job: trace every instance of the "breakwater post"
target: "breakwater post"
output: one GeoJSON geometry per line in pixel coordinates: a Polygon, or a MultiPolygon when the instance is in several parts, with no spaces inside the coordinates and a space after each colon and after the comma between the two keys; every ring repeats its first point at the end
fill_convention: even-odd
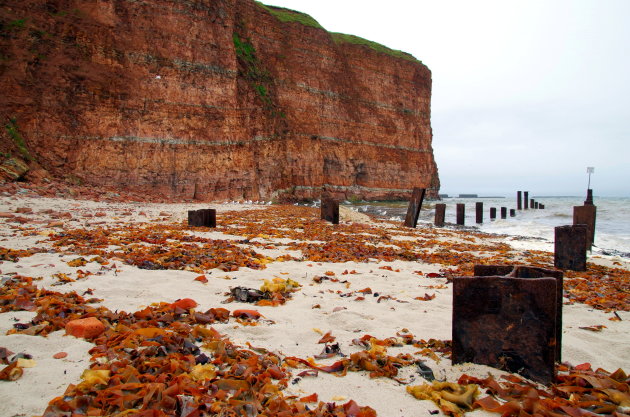
{"type": "Polygon", "coordinates": [[[516,215],[516,210],[514,209],[510,209],[510,217],[515,217],[516,215]]]}
{"type": "Polygon", "coordinates": [[[587,232],[587,226],[582,224],[572,225],[555,227],[554,260],[554,266],[559,269],[567,270],[582,271],[586,271],[586,254],[587,232]]]}
{"type": "Polygon", "coordinates": [[[445,216],[446,204],[442,203],[439,203],[435,205],[435,220],[434,222],[435,226],[441,227],[444,226],[445,220],[445,216]]]}
{"type": "Polygon", "coordinates": [[[495,220],[496,218],[496,209],[495,207],[491,207],[490,210],[490,220],[495,220]]]}
{"type": "Polygon", "coordinates": [[[522,193],[523,192],[519,191],[517,193],[517,208],[518,210],[522,210],[522,193]]]}
{"type": "Polygon", "coordinates": [[[339,224],[339,206],[338,202],[334,200],[330,197],[322,197],[321,204],[321,219],[331,222],[333,224],[339,224]]]}
{"type": "Polygon", "coordinates": [[[476,202],[476,223],[478,224],[482,224],[483,222],[483,202],[476,202]]]}
{"type": "Polygon", "coordinates": [[[530,199],[530,203],[529,207],[530,209],[534,209],[535,207],[535,201],[532,197],[532,199],[530,199]]]}
{"type": "Polygon", "coordinates": [[[507,207],[501,207],[500,211],[501,215],[501,219],[506,219],[507,217],[507,207]]]}
{"type": "Polygon", "coordinates": [[[205,227],[216,228],[216,209],[200,209],[198,210],[192,210],[188,211],[188,226],[197,227],[205,227]]]}
{"type": "Polygon", "coordinates": [[[596,205],[586,205],[582,206],[574,206],[573,217],[573,225],[586,225],[587,232],[585,248],[590,251],[594,242],[595,229],[596,217],[596,205]]]}
{"type": "Polygon", "coordinates": [[[529,192],[528,191],[524,191],[524,199],[523,204],[524,202],[524,207],[523,207],[526,211],[528,208],[528,201],[529,203],[528,196],[529,192]]]}
{"type": "Polygon", "coordinates": [[[465,223],[465,204],[463,203],[457,203],[456,206],[456,224],[459,225],[464,225],[465,223]]]}
{"type": "Polygon", "coordinates": [[[584,200],[584,205],[593,205],[593,190],[589,188],[588,190],[587,188],[587,197],[585,201],[584,200]]]}
{"type": "Polygon", "coordinates": [[[539,268],[495,266],[502,271],[488,271],[490,276],[458,277],[453,278],[452,363],[470,362],[494,366],[512,372],[518,373],[528,378],[545,384],[553,381],[555,374],[555,362],[559,360],[560,342],[557,335],[562,321],[557,315],[562,278],[559,279],[539,268]],[[508,333],[499,329],[512,329],[508,333]],[[522,311],[528,312],[523,316],[522,311]]]}
{"type": "Polygon", "coordinates": [[[404,224],[406,227],[416,228],[419,215],[425,194],[426,189],[422,188],[414,188],[405,219],[404,224]]]}

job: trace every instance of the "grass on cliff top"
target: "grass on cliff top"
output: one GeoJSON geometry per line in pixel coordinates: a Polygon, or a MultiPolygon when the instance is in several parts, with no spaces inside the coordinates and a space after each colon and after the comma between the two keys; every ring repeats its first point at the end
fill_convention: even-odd
{"type": "Polygon", "coordinates": [[[275,6],[271,6],[256,2],[260,6],[269,12],[279,20],[282,22],[297,22],[307,26],[324,29],[316,20],[309,15],[304,13],[293,10],[275,6]]]}
{"type": "Polygon", "coordinates": [[[387,47],[383,45],[354,35],[345,34],[341,33],[331,33],[332,38],[336,44],[343,43],[348,43],[367,46],[376,51],[390,55],[399,58],[414,62],[421,62],[412,55],[408,53],[399,50],[395,50],[387,47]]]}
{"type": "MultiPolygon", "coordinates": [[[[341,43],[347,43],[367,46],[376,51],[413,62],[421,62],[410,54],[402,51],[392,49],[378,43],[353,35],[338,33],[330,33],[334,42],[338,44],[341,43]]],[[[266,5],[256,0],[256,4],[269,12],[275,17],[282,22],[297,22],[307,26],[325,30],[316,20],[309,15],[298,11],[275,6],[266,5]]]]}

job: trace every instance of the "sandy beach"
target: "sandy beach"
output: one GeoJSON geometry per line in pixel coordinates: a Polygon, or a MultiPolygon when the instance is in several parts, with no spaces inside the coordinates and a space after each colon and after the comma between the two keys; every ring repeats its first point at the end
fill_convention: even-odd
{"type": "MultiPolygon", "coordinates": [[[[471,275],[474,263],[553,266],[552,249],[535,241],[481,234],[469,229],[421,227],[410,229],[342,208],[340,225],[322,222],[317,208],[258,204],[227,204],[119,202],[40,197],[31,193],[0,196],[0,273],[1,281],[0,347],[34,359],[16,381],[0,381],[0,416],[41,416],[53,399],[68,401],[75,385],[97,391],[115,383],[114,374],[122,372],[114,353],[104,353],[107,346],[117,353],[116,337],[130,333],[139,335],[137,317],[171,311],[172,320],[163,319],[140,343],[145,350],[160,344],[163,330],[181,335],[197,331],[200,351],[189,346],[193,355],[219,358],[219,347],[232,345],[268,358],[266,392],[305,412],[334,403],[339,407],[354,401],[361,407],[371,407],[379,416],[425,416],[435,412],[444,413],[434,401],[416,399],[406,388],[431,383],[420,374],[417,362],[422,361],[438,381],[457,383],[464,374],[480,380],[492,375],[498,382],[506,373],[494,368],[472,364],[451,365],[450,352],[453,276],[471,275]],[[63,317],[36,325],[31,322],[47,306],[46,297],[62,297],[68,304],[73,291],[81,297],[69,310],[68,317],[98,317],[108,330],[98,338],[86,340],[65,334],[63,317]],[[187,209],[216,208],[217,229],[188,228],[186,222],[187,209]],[[264,285],[275,297],[254,303],[237,300],[234,288],[260,289],[264,285]],[[81,376],[90,367],[112,371],[103,384],[88,383],[81,376]],[[353,358],[362,351],[389,365],[374,370],[353,358]],[[34,292],[25,294],[27,283],[51,293],[34,292]],[[205,333],[197,328],[214,329],[222,337],[205,333]],[[177,305],[182,299],[194,299],[194,305],[177,305]],[[62,351],[68,354],[59,360],[52,356],[62,351]],[[21,296],[33,302],[15,302],[21,296]],[[316,358],[327,350],[328,358],[316,358]]],[[[589,362],[577,370],[630,370],[629,264],[622,259],[602,256],[590,258],[588,272],[566,272],[563,317],[562,372],[571,374],[572,367],[589,362]]],[[[201,385],[218,380],[223,368],[216,360],[194,372],[208,372],[207,378],[190,377],[201,385]]],[[[629,412],[628,391],[605,414],[629,412]]],[[[343,408],[348,415],[371,415],[364,408],[361,414],[348,405],[343,408]]],[[[478,406],[470,415],[499,415],[478,406]]],[[[230,378],[238,380],[239,368],[233,364],[230,378]]],[[[480,386],[476,398],[487,397],[487,389],[480,386]]],[[[124,348],[143,350],[131,343],[124,348]]],[[[543,392],[552,392],[546,388],[532,384],[543,392]]],[[[142,398],[133,407],[141,410],[142,398]]],[[[183,402],[177,408],[185,415],[183,402]]]]}

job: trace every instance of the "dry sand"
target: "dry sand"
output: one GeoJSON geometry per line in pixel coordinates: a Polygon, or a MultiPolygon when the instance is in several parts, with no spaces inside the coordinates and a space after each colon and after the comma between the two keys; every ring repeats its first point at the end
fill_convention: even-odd
{"type": "MultiPolygon", "coordinates": [[[[206,285],[193,280],[199,272],[164,270],[145,270],[114,260],[114,267],[105,268],[93,261],[80,268],[95,274],[87,279],[53,287],[53,274],[62,273],[75,277],[76,269],[66,264],[77,255],[52,253],[39,253],[16,262],[6,261],[0,263],[1,277],[13,274],[44,278],[36,284],[60,292],[93,290],[94,297],[103,298],[102,305],[112,310],[135,311],[154,302],[172,302],[181,298],[192,298],[200,304],[199,310],[204,311],[210,307],[255,308],[267,319],[257,326],[244,326],[233,322],[212,325],[215,329],[229,336],[234,343],[244,346],[247,342],[283,355],[307,358],[320,353],[323,345],[317,343],[323,332],[331,331],[346,355],[360,349],[351,345],[352,340],[365,334],[380,338],[392,337],[405,328],[418,339],[451,339],[451,317],[452,287],[444,278],[427,278],[413,272],[420,270],[425,274],[439,271],[443,265],[401,261],[377,262],[320,263],[305,261],[271,262],[262,270],[243,268],[234,272],[224,272],[218,269],[204,272],[209,281],[206,285]],[[303,285],[286,304],[276,307],[258,307],[243,303],[222,304],[230,288],[237,286],[259,288],[263,281],[274,277],[290,278],[303,285]],[[396,299],[378,301],[378,297],[367,295],[365,301],[354,301],[355,297],[342,297],[338,294],[366,288],[380,295],[390,295],[396,299]],[[312,278],[327,273],[333,272],[340,282],[315,283],[312,278]],[[413,300],[426,293],[435,294],[435,299],[428,301],[413,300]],[[356,270],[356,274],[341,275],[348,270],[356,270]],[[393,270],[379,269],[388,265],[393,270]]],[[[186,210],[205,207],[216,208],[220,214],[229,210],[256,209],[275,209],[265,206],[230,204],[169,204],[109,203],[58,199],[2,196],[0,200],[0,212],[14,213],[20,207],[31,208],[35,214],[14,214],[27,219],[20,230],[8,219],[0,219],[0,246],[13,249],[50,248],[47,235],[69,228],[128,224],[132,222],[166,223],[184,221],[186,210]],[[52,218],[46,210],[70,213],[71,217],[52,218]]],[[[23,416],[40,415],[51,399],[62,394],[68,385],[79,382],[81,372],[89,366],[91,343],[57,332],[46,337],[5,334],[17,322],[28,322],[36,313],[24,312],[0,313],[0,347],[32,355],[36,362],[36,367],[26,369],[22,378],[14,382],[0,382],[0,416],[23,416]],[[66,359],[52,359],[53,354],[62,351],[69,353],[66,359]]],[[[564,306],[563,341],[563,360],[575,365],[584,362],[612,371],[620,367],[628,369],[630,353],[630,313],[619,311],[622,321],[608,321],[612,315],[582,304],[564,306]],[[607,327],[601,332],[589,332],[578,327],[601,324],[607,327]]],[[[316,378],[304,378],[288,387],[287,391],[302,396],[317,392],[321,401],[342,401],[350,399],[373,408],[382,416],[427,416],[429,411],[438,409],[431,401],[418,401],[406,392],[405,386],[386,378],[370,379],[366,372],[351,372],[343,378],[322,373],[316,378]]],[[[485,366],[469,364],[452,366],[446,358],[437,363],[427,357],[426,362],[438,379],[456,381],[462,373],[483,377],[489,373],[500,375],[501,371],[485,366]]],[[[366,216],[343,208],[342,221],[374,223],[366,216]]],[[[403,369],[401,377],[413,384],[426,382],[412,369],[403,369]]],[[[196,232],[204,237],[239,240],[243,237],[214,232],[196,232]]],[[[267,255],[300,254],[280,248],[254,249],[267,255]]],[[[260,237],[259,241],[286,243],[291,240],[260,237]]],[[[407,350],[393,347],[388,350],[393,355],[407,350]]],[[[520,250],[527,246],[527,242],[517,242],[520,250]]],[[[492,414],[476,410],[473,415],[492,414]]]]}

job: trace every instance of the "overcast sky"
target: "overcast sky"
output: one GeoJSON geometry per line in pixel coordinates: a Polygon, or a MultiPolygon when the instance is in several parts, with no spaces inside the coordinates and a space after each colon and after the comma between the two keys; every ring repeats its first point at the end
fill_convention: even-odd
{"type": "Polygon", "coordinates": [[[389,0],[269,0],[262,2],[308,13],[329,31],[353,34],[412,54],[431,69],[433,81],[432,109],[433,145],[440,175],[442,193],[512,194],[515,190],[529,190],[531,195],[584,195],[587,183],[586,166],[596,167],[591,184],[596,196],[630,196],[630,0],[389,0]]]}

